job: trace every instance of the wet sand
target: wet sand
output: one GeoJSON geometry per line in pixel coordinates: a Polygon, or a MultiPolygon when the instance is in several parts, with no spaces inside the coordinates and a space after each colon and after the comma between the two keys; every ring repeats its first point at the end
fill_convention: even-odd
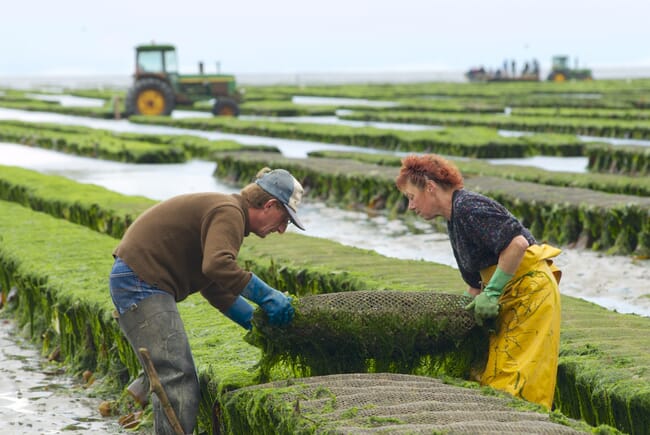
{"type": "Polygon", "coordinates": [[[558,258],[557,263],[563,271],[563,275],[560,285],[560,293],[583,299],[621,313],[627,313],[650,317],[650,259],[638,259],[632,256],[614,256],[581,249],[564,249],[562,254],[558,258]]]}
{"type": "Polygon", "coordinates": [[[97,408],[103,399],[90,397],[92,386],[85,390],[80,379],[76,381],[63,373],[53,364],[49,364],[45,358],[41,357],[34,344],[20,337],[12,320],[0,319],[0,405],[0,433],[16,435],[27,434],[66,434],[70,435],[85,434],[104,435],[126,433],[117,422],[117,417],[103,418],[97,408]]]}

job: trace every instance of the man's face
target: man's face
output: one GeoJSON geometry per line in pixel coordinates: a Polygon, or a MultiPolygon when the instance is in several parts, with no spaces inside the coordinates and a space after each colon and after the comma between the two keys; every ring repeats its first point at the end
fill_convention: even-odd
{"type": "Polygon", "coordinates": [[[266,202],[261,212],[259,222],[251,231],[258,236],[262,238],[271,233],[276,232],[281,234],[285,232],[290,222],[291,222],[288,213],[283,205],[277,200],[273,199],[266,202]]]}

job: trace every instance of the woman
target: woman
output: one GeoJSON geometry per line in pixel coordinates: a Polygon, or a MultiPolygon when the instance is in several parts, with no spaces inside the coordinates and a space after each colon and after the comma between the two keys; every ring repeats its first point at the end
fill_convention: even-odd
{"type": "Polygon", "coordinates": [[[501,204],[483,195],[465,190],[461,173],[453,164],[437,155],[414,155],[404,158],[395,184],[408,200],[408,208],[428,221],[442,215],[446,220],[450,241],[462,277],[469,287],[465,295],[475,298],[466,308],[474,311],[475,320],[480,326],[495,319],[496,329],[490,332],[488,360],[484,371],[480,376],[480,382],[551,409],[555,389],[559,348],[560,324],[560,299],[558,285],[561,274],[550,259],[560,254],[560,250],[545,244],[539,245],[530,232],[501,204]]]}
{"type": "MultiPolygon", "coordinates": [[[[209,192],[180,195],[157,204],[139,216],[128,229],[113,253],[115,260],[110,276],[110,293],[119,314],[119,326],[143,364],[138,348],[146,347],[165,391],[184,433],[194,433],[199,408],[200,388],[187,336],[176,304],[197,291],[212,305],[243,328],[250,329],[253,308],[244,298],[253,301],[265,311],[271,324],[282,325],[291,322],[294,312],[290,298],[268,285],[254,274],[241,268],[237,263],[237,255],[245,237],[252,233],[262,238],[273,232],[284,233],[290,222],[304,230],[296,214],[304,189],[290,173],[282,169],[270,170],[266,168],[259,172],[257,181],[243,188],[240,194],[225,194],[209,192]]],[[[157,435],[175,434],[158,398],[153,397],[154,430],[157,435]]],[[[133,382],[128,390],[142,404],[146,403],[147,383],[144,377],[133,382]]]]}

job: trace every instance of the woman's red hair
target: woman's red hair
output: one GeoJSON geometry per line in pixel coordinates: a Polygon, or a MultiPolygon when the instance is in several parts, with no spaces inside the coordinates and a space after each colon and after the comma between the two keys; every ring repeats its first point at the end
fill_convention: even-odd
{"type": "Polygon", "coordinates": [[[426,155],[410,155],[402,159],[402,163],[399,174],[396,178],[395,182],[400,191],[407,183],[411,183],[421,189],[425,186],[427,181],[431,180],[445,188],[459,189],[463,187],[463,179],[462,175],[456,166],[449,161],[435,154],[430,154],[426,155]]]}

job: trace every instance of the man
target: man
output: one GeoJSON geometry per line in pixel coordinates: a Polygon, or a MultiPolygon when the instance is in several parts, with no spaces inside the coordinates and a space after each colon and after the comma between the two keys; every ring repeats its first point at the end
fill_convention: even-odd
{"type": "MultiPolygon", "coordinates": [[[[171,404],[185,433],[192,433],[196,424],[200,394],[199,384],[188,340],[176,304],[198,291],[216,308],[244,328],[250,329],[253,308],[245,299],[253,301],[267,313],[270,323],[280,325],[290,323],[294,313],[290,298],[268,285],[253,273],[241,269],[237,263],[237,255],[245,237],[252,233],[262,238],[273,232],[284,233],[290,222],[304,230],[296,214],[304,189],[287,170],[265,168],[258,173],[257,180],[243,188],[239,194],[199,193],[176,196],[153,206],[134,221],[113,253],[115,260],[110,276],[110,292],[119,316],[120,327],[143,364],[138,348],[146,347],[171,404]]],[[[153,397],[155,434],[175,434],[164,413],[159,398],[153,397]]],[[[128,388],[136,398],[146,402],[146,382],[137,380],[128,388]]]]}

